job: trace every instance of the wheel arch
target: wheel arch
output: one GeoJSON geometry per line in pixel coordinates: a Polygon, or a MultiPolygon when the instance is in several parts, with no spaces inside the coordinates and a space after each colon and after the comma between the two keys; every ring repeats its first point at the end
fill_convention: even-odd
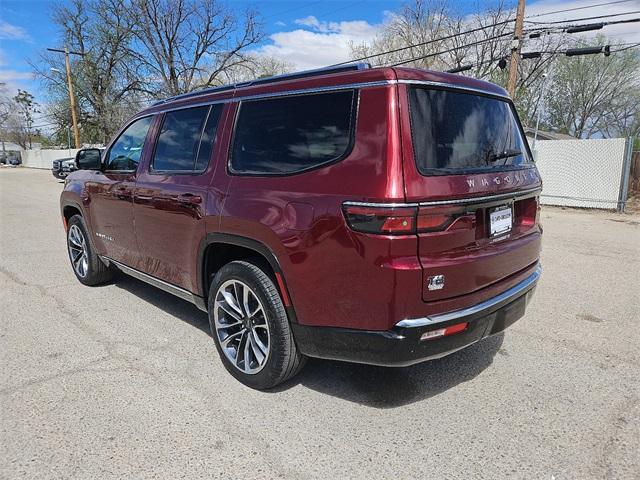
{"type": "Polygon", "coordinates": [[[205,236],[200,244],[197,261],[197,269],[198,291],[206,303],[208,299],[210,280],[216,269],[229,262],[235,260],[258,259],[262,266],[272,270],[265,272],[271,276],[279,291],[289,318],[294,323],[298,323],[297,317],[282,269],[276,256],[269,247],[259,241],[249,238],[236,235],[221,233],[210,233],[205,236]]]}
{"type": "Polygon", "coordinates": [[[68,222],[74,215],[78,215],[82,216],[85,220],[86,223],[88,219],[87,219],[82,208],[79,204],[72,202],[66,202],[61,205],[61,212],[65,228],[66,231],[68,222]]]}

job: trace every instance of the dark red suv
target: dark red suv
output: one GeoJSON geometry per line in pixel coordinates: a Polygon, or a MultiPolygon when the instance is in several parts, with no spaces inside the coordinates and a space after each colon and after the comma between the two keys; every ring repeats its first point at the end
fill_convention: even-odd
{"type": "Polygon", "coordinates": [[[522,316],[540,275],[539,177],[513,105],[501,87],[461,76],[404,68],[368,68],[362,65],[349,65],[199,91],[162,101],[133,116],[104,152],[82,149],[77,158],[79,170],[69,176],[60,199],[71,262],[77,278],[86,285],[102,283],[117,269],[183,298],[208,312],[212,334],[224,365],[237,379],[254,388],[270,388],[296,374],[307,356],[389,366],[404,366],[449,354],[504,329],[522,316]]]}

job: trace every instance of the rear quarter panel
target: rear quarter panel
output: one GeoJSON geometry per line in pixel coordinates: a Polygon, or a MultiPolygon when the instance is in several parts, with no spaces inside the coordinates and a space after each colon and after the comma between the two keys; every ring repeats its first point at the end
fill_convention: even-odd
{"type": "Polygon", "coordinates": [[[407,275],[414,277],[413,294],[419,296],[421,270],[416,256],[417,242],[415,236],[390,240],[354,233],[347,227],[342,212],[342,203],[347,200],[372,201],[404,201],[396,90],[395,86],[361,88],[356,123],[355,143],[350,154],[340,162],[305,173],[280,177],[232,176],[228,196],[224,204],[220,227],[222,232],[251,238],[267,246],[279,260],[299,322],[303,324],[378,329],[387,329],[396,307],[406,293],[399,285],[397,264],[405,262],[407,275]]]}

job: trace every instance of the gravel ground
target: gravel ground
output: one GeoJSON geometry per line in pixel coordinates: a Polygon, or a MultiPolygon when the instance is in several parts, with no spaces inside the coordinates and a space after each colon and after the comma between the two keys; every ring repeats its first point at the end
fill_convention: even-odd
{"type": "Polygon", "coordinates": [[[545,208],[542,215],[544,226],[543,277],[527,315],[504,333],[445,358],[404,369],[390,369],[312,360],[297,378],[267,394],[247,389],[227,374],[218,359],[205,314],[189,304],[126,276],[104,287],[84,287],[75,280],[68,261],[57,199],[63,186],[47,172],[18,168],[0,170],[0,367],[0,478],[305,478],[413,478],[640,479],[640,301],[640,216],[545,208]]]}

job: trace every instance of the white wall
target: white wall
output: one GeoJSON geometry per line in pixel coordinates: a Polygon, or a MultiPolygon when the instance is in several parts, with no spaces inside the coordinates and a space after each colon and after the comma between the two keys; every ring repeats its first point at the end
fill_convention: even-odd
{"type": "Polygon", "coordinates": [[[76,149],[65,149],[63,150],[25,150],[21,151],[22,164],[26,167],[32,168],[51,169],[53,160],[57,160],[63,158],[75,157],[78,150],[76,149]]]}
{"type": "Polygon", "coordinates": [[[537,141],[534,154],[543,184],[541,199],[542,204],[591,208],[616,209],[618,200],[626,143],[624,138],[612,139],[562,140],[537,141]]]}

